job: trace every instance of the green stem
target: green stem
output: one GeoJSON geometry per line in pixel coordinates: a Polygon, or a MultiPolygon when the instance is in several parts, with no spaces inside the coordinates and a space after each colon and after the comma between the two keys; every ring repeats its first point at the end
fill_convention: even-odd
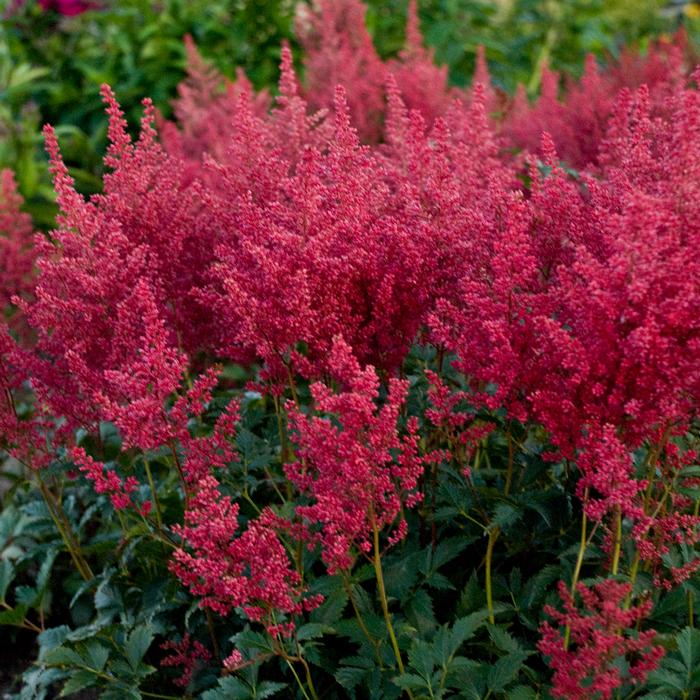
{"type": "Polygon", "coordinates": [[[152,496],[153,502],[158,528],[162,530],[163,525],[162,514],[159,499],[152,474],[148,460],[144,459],[145,468],[152,496]]]}
{"type": "Polygon", "coordinates": [[[489,531],[485,563],[485,581],[487,605],[489,620],[490,624],[495,624],[495,617],[493,601],[492,578],[492,561],[494,545],[500,534],[499,528],[495,527],[489,531]]]}
{"type": "MultiPolygon", "coordinates": [[[[405,671],[403,661],[393,626],[390,612],[389,611],[381,563],[381,555],[379,541],[379,531],[373,514],[372,516],[373,536],[374,554],[373,561],[375,573],[383,614],[399,671],[402,675],[405,671]]],[[[413,700],[412,692],[406,688],[407,695],[413,700]]]]}
{"type": "Polygon", "coordinates": [[[356,618],[363,633],[374,649],[378,663],[381,669],[383,669],[383,663],[379,647],[379,642],[372,637],[360,612],[353,594],[351,585],[344,573],[343,575],[343,581],[345,589],[352,606],[356,618]]]}
{"type": "Polygon", "coordinates": [[[619,569],[619,565],[621,552],[622,536],[622,518],[620,506],[617,506],[615,512],[615,538],[614,542],[612,563],[611,568],[611,572],[613,576],[617,576],[619,569]]]}
{"type": "Polygon", "coordinates": [[[307,685],[312,696],[313,700],[318,700],[318,696],[314,686],[309,666],[305,659],[300,656],[299,659],[304,667],[307,685]]]}
{"type": "MultiPolygon", "coordinates": [[[[583,500],[582,525],[578,553],[570,589],[572,597],[575,595],[576,589],[578,583],[587,545],[587,517],[585,509],[589,494],[589,488],[585,489],[583,500]]],[[[566,625],[564,637],[564,650],[567,650],[570,640],[570,625],[566,625]]]]}
{"type": "MultiPolygon", "coordinates": [[[[288,658],[285,658],[285,662],[286,662],[295,678],[298,685],[305,699],[306,700],[312,700],[307,693],[303,683],[298,675],[291,662],[288,658]]],[[[312,693],[315,700],[319,700],[315,694],[310,687],[309,689],[312,693]]]]}
{"type": "Polygon", "coordinates": [[[60,505],[56,500],[50,490],[43,481],[40,474],[37,471],[37,481],[53,521],[62,538],[79,573],[85,581],[89,581],[93,579],[94,575],[90,568],[81,551],[77,539],[73,533],[71,528],[70,523],[63,513],[60,505]]]}

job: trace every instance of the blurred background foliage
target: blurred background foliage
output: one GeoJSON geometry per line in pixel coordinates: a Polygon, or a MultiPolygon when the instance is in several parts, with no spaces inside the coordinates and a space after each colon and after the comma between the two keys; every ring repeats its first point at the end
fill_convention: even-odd
{"type": "MultiPolygon", "coordinates": [[[[166,117],[185,69],[184,34],[191,33],[202,53],[229,76],[240,65],[257,88],[275,86],[281,41],[288,40],[295,48],[294,23],[297,1],[285,0],[100,0],[93,9],[73,18],[42,10],[35,0],[6,0],[0,32],[0,166],[14,169],[27,207],[39,227],[50,228],[54,211],[39,127],[48,121],[57,127],[65,156],[80,189],[87,194],[98,189],[106,125],[98,90],[102,82],[111,84],[132,123],[139,118],[141,98],[149,95],[166,117]]],[[[625,44],[643,46],[652,38],[673,32],[684,24],[691,38],[700,35],[699,3],[661,0],[420,0],[419,11],[426,42],[434,48],[437,62],[449,65],[451,80],[457,85],[469,84],[473,70],[477,45],[484,44],[495,84],[510,93],[520,81],[536,93],[541,64],[575,75],[580,72],[585,54],[592,51],[601,56],[615,56],[625,44]]],[[[397,53],[402,47],[407,0],[368,0],[367,24],[383,57],[397,53]]]]}

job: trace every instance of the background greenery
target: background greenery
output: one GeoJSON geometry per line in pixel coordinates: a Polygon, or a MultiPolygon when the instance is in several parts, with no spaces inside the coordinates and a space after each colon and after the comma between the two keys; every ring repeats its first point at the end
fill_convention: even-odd
{"type": "MultiPolygon", "coordinates": [[[[105,135],[105,118],[98,90],[103,81],[113,86],[130,119],[137,119],[142,97],[150,96],[165,115],[186,67],[182,37],[190,32],[203,53],[229,76],[240,65],[257,88],[275,86],[280,44],[285,39],[295,45],[293,28],[296,3],[291,0],[118,0],[102,0],[97,9],[72,18],[42,11],[34,0],[28,0],[20,9],[5,17],[0,28],[0,166],[14,169],[27,207],[40,227],[50,228],[54,212],[40,134],[41,123],[49,122],[57,126],[66,158],[81,189],[88,194],[98,189],[105,135]]],[[[427,43],[435,48],[436,60],[449,66],[451,79],[457,86],[469,83],[473,71],[476,47],[484,43],[495,82],[509,92],[521,81],[536,91],[540,64],[546,59],[553,67],[576,75],[587,52],[615,55],[626,43],[645,44],[649,37],[673,31],[683,23],[693,37],[700,29],[698,4],[661,0],[422,0],[419,4],[422,25],[427,43]]],[[[369,0],[367,22],[379,51],[384,57],[397,53],[403,43],[406,0],[369,0]]]]}

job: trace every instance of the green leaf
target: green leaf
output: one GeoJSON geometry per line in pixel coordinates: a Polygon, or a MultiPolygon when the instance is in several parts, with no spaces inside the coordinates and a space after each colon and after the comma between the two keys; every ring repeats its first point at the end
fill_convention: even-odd
{"type": "Polygon", "coordinates": [[[70,631],[69,627],[65,625],[61,625],[61,626],[44,630],[38,637],[39,647],[39,661],[44,660],[46,654],[51,650],[56,648],[65,642],[70,631]]]}
{"type": "Polygon", "coordinates": [[[649,683],[655,686],[670,688],[683,692],[686,690],[686,684],[683,676],[672,672],[665,668],[661,668],[651,673],[648,678],[649,683]]]}
{"type": "Polygon", "coordinates": [[[4,602],[7,590],[13,578],[15,572],[11,562],[7,559],[2,559],[0,562],[0,602],[4,602]]]}
{"type": "Polygon", "coordinates": [[[494,510],[493,516],[491,520],[491,527],[495,526],[503,530],[505,530],[516,523],[522,516],[522,511],[510,503],[499,503],[494,510]]]}
{"type": "Polygon", "coordinates": [[[689,674],[700,665],[700,630],[695,628],[685,627],[677,637],[678,650],[685,665],[688,670],[689,674]]]}
{"type": "Polygon", "coordinates": [[[352,690],[363,681],[365,677],[369,674],[371,669],[352,666],[343,666],[338,669],[335,675],[335,678],[342,687],[348,690],[352,690]]]}
{"type": "Polygon", "coordinates": [[[25,618],[28,608],[27,604],[20,604],[11,609],[0,612],[0,625],[21,626],[25,618]]]}
{"type": "Polygon", "coordinates": [[[276,694],[288,686],[283,683],[269,681],[265,681],[256,687],[255,691],[256,693],[255,697],[261,700],[264,700],[276,694]]]}
{"type": "Polygon", "coordinates": [[[497,693],[503,691],[506,685],[516,677],[527,655],[523,652],[513,652],[501,658],[494,664],[489,672],[487,682],[489,690],[497,693]]]}
{"type": "Polygon", "coordinates": [[[71,675],[64,685],[62,689],[59,697],[65,697],[72,694],[86,689],[99,683],[98,677],[94,674],[85,670],[78,670],[71,675]]]}
{"type": "Polygon", "coordinates": [[[311,622],[304,625],[297,630],[297,639],[300,641],[316,639],[321,637],[327,633],[333,633],[333,628],[327,625],[320,623],[315,623],[311,622]]]}
{"type": "Polygon", "coordinates": [[[39,593],[35,588],[24,585],[15,587],[14,591],[17,602],[29,608],[34,607],[39,597],[39,593]]]}
{"type": "Polygon", "coordinates": [[[408,673],[405,673],[393,679],[393,682],[401,688],[405,690],[419,691],[426,688],[426,681],[420,676],[408,673]]]}
{"type": "Polygon", "coordinates": [[[471,614],[456,621],[453,626],[452,631],[452,646],[456,649],[467,640],[472,637],[476,630],[484,624],[488,617],[488,612],[482,610],[471,614]]]}
{"type": "Polygon", "coordinates": [[[136,671],[140,663],[153,640],[154,636],[152,626],[150,625],[142,625],[134,629],[128,638],[125,647],[125,655],[133,670],[136,671]]]}
{"type": "Polygon", "coordinates": [[[410,621],[415,624],[421,633],[425,633],[433,629],[437,624],[433,607],[433,603],[428,593],[423,589],[419,589],[412,598],[406,608],[406,614],[410,621]]]}
{"type": "Polygon", "coordinates": [[[409,651],[408,657],[411,668],[419,674],[423,678],[427,680],[431,677],[434,667],[435,669],[436,661],[434,651],[431,644],[424,640],[416,640],[409,651]]]}
{"type": "Polygon", "coordinates": [[[332,625],[341,619],[343,611],[348,603],[348,598],[347,593],[341,589],[334,591],[324,599],[323,604],[314,610],[310,616],[312,621],[328,625],[332,625]]]}
{"type": "Polygon", "coordinates": [[[489,634],[493,642],[499,650],[510,653],[522,651],[519,642],[506,631],[502,628],[489,624],[487,626],[489,634]]]}
{"type": "Polygon", "coordinates": [[[101,696],[100,700],[142,700],[142,696],[136,687],[119,683],[109,687],[101,696]]]}
{"type": "Polygon", "coordinates": [[[506,700],[537,700],[537,693],[531,688],[523,685],[519,685],[508,691],[506,695],[506,700]]]}
{"type": "Polygon", "coordinates": [[[252,700],[255,696],[251,687],[242,680],[236,677],[226,677],[219,680],[219,686],[202,694],[201,700],[252,700]]]}
{"type": "Polygon", "coordinates": [[[74,650],[67,647],[58,647],[51,650],[45,655],[45,662],[52,665],[65,666],[85,666],[89,664],[74,650]]]}
{"type": "Polygon", "coordinates": [[[49,579],[53,565],[57,555],[56,550],[51,550],[46,555],[43,561],[36,579],[36,589],[41,595],[49,583],[49,579]]]}
{"type": "Polygon", "coordinates": [[[101,644],[97,639],[90,639],[85,645],[85,649],[90,663],[90,667],[98,671],[102,671],[104,668],[110,653],[109,649],[101,644]]]}

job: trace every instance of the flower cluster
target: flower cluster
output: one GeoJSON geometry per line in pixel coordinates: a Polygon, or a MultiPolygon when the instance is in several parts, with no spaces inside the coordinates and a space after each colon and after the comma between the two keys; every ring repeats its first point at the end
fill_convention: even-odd
{"type": "Polygon", "coordinates": [[[1,170],[0,175],[0,314],[9,314],[15,296],[24,298],[31,292],[33,281],[35,250],[33,245],[34,233],[30,216],[20,210],[23,200],[17,189],[11,170],[1,170]]]}
{"type": "Polygon", "coordinates": [[[57,12],[62,15],[69,16],[75,16],[81,14],[89,9],[93,6],[92,3],[86,2],[83,0],[39,0],[40,7],[45,10],[52,10],[57,12]]]}
{"type": "Polygon", "coordinates": [[[568,80],[563,95],[559,95],[560,75],[544,66],[542,71],[540,95],[533,104],[529,104],[522,86],[509,106],[503,125],[504,134],[512,145],[535,153],[539,151],[540,138],[543,131],[550,133],[562,158],[573,168],[582,169],[598,164],[599,153],[618,94],[624,88],[636,89],[643,85],[650,88],[654,115],[669,116],[668,105],[676,90],[682,87],[688,72],[688,45],[686,35],[681,31],[671,40],[661,40],[648,48],[646,55],[627,48],[618,60],[602,70],[595,55],[588,55],[583,75],[579,81],[568,80]]]}
{"type": "MultiPolygon", "coordinates": [[[[614,576],[645,570],[659,587],[679,586],[698,569],[698,537],[696,449],[689,437],[700,397],[700,94],[685,76],[681,42],[654,47],[646,58],[621,58],[633,90],[623,84],[621,67],[602,72],[590,59],[584,77],[559,100],[557,75],[545,71],[541,99],[531,108],[518,97],[501,125],[491,118],[499,104],[481,51],[473,90],[456,92],[421,41],[416,2],[409,3],[406,46],[397,58],[383,63],[370,43],[361,2],[324,2],[298,19],[306,52],[306,87],[298,84],[289,47],[283,47],[278,97],[256,92],[243,75],[226,82],[187,44],[191,73],[180,89],[173,123],[159,123],[149,100],[135,142],[112,92],[105,86],[109,142],[103,193],[86,200],[77,193],[50,126],[45,132],[60,212],[55,232],[34,239],[10,175],[2,174],[0,201],[0,305],[16,305],[30,333],[0,328],[0,428],[3,450],[37,468],[50,463],[53,438],[118,510],[135,510],[151,526],[149,504],[136,506],[137,479],[120,477],[100,455],[72,445],[77,431],[90,436],[106,421],[118,429],[125,461],[157,456],[172,466],[184,504],[184,519],[167,533],[177,538],[170,570],[205,608],[226,616],[237,610],[266,629],[275,652],[287,661],[299,617],[322,603],[309,589],[304,559],[316,557],[316,568],[345,576],[366,556],[380,573],[383,553],[406,539],[411,517],[427,532],[444,464],[465,489],[496,481],[497,463],[472,480],[471,459],[500,424],[507,426],[506,501],[518,482],[512,429],[546,434],[546,459],[573,464],[586,527],[593,520],[614,576]],[[278,474],[265,476],[280,502],[236,502],[230,485],[242,478],[235,440],[239,403],[208,414],[220,374],[219,363],[243,365],[267,409],[273,404],[279,438],[264,437],[278,474]],[[416,414],[404,370],[427,389],[427,407],[416,414]],[[438,367],[416,367],[415,344],[433,346],[438,367]],[[34,414],[18,417],[15,398],[32,387],[34,414]],[[507,152],[512,145],[532,152],[522,159],[507,152]]],[[[564,698],[607,697],[623,683],[642,680],[660,657],[653,630],[634,632],[651,612],[651,600],[632,608],[630,584],[608,579],[593,586],[561,587],[564,611],[547,610],[565,635],[546,623],[540,647],[555,671],[555,693],[564,698]]],[[[185,666],[184,686],[205,650],[185,636],[164,664],[185,666]]],[[[500,533],[480,504],[476,520],[489,535],[488,568],[500,533]]],[[[393,636],[385,590],[376,576],[388,633],[393,636]]],[[[236,650],[224,663],[233,672],[245,662],[236,650]]],[[[510,502],[494,509],[505,521],[510,502]]]]}
{"type": "Polygon", "coordinates": [[[182,666],[182,675],[174,681],[176,685],[185,688],[189,685],[196,667],[199,662],[205,662],[211,660],[211,652],[200,642],[196,640],[192,641],[190,636],[187,632],[179,643],[172,640],[168,640],[161,645],[161,649],[172,652],[161,660],[160,665],[164,667],[182,666]]]}
{"type": "Polygon", "coordinates": [[[648,601],[634,607],[625,603],[631,591],[631,585],[608,579],[589,587],[578,584],[577,592],[581,599],[581,610],[564,584],[560,584],[559,593],[564,605],[564,613],[548,605],[544,610],[560,626],[569,630],[564,636],[547,621],[542,626],[542,639],[539,645],[540,651],[551,658],[550,664],[554,671],[553,695],[568,700],[609,700],[625,682],[642,683],[648,673],[656,668],[664,652],[663,648],[653,643],[657,632],[651,629],[639,633],[633,629],[648,615],[652,606],[648,601]],[[625,675],[615,660],[627,660],[625,675]]]}
{"type": "Polygon", "coordinates": [[[406,535],[406,523],[401,510],[413,506],[422,498],[416,487],[423,468],[423,462],[417,451],[417,426],[414,419],[407,427],[407,435],[399,437],[397,423],[407,388],[406,381],[390,379],[387,401],[378,409],[379,380],[373,367],[361,368],[347,343],[337,338],[330,357],[330,373],[343,389],[336,394],[326,384],[316,383],[310,386],[317,415],[304,415],[292,404],[289,409],[293,438],[298,448],[298,461],[286,466],[285,473],[302,495],[310,500],[310,504],[297,506],[296,512],[309,527],[319,526],[322,555],[330,573],[350,569],[358,554],[370,554],[382,529],[389,528],[389,544],[396,543],[406,535]]]}

